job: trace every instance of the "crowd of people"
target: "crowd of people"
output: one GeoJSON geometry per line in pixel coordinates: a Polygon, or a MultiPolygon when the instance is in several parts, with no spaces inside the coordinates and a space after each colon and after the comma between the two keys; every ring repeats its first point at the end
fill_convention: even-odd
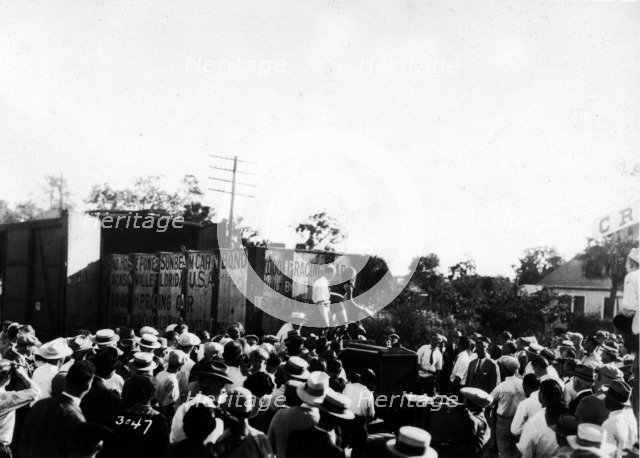
{"type": "MultiPolygon", "coordinates": [[[[242,324],[232,324],[225,334],[211,337],[205,330],[193,333],[183,324],[172,325],[160,332],[152,327],[105,329],[39,343],[33,327],[5,321],[0,337],[0,456],[41,457],[346,457],[384,456],[393,457],[438,456],[426,427],[406,426],[370,438],[369,423],[376,418],[376,374],[371,368],[358,368],[357,373],[342,365],[343,334],[310,334],[294,321],[284,325],[278,335],[245,335],[242,324]]],[[[591,337],[560,330],[544,345],[532,336],[513,337],[506,330],[495,342],[483,335],[436,335],[417,351],[417,395],[458,399],[466,414],[462,456],[539,457],[566,456],[637,456],[638,427],[637,414],[637,334],[631,344],[615,334],[601,331],[591,337]],[[592,455],[576,455],[587,450],[592,455]]],[[[401,347],[401,337],[391,330],[383,346],[401,347]]]]}

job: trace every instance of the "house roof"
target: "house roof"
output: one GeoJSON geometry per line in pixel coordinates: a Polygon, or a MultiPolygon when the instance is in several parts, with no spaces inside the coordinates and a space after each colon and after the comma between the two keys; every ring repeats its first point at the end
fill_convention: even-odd
{"type": "Polygon", "coordinates": [[[611,289],[611,282],[608,278],[604,279],[589,279],[584,276],[582,272],[582,266],[580,261],[576,256],[554,270],[538,281],[538,285],[549,287],[578,288],[600,289],[607,290],[611,289]]]}

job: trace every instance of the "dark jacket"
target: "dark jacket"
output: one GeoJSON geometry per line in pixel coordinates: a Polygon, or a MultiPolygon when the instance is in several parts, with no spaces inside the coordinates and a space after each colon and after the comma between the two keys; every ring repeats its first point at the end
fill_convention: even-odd
{"type": "Polygon", "coordinates": [[[592,389],[583,391],[577,395],[574,399],[570,401],[568,406],[569,412],[574,415],[581,401],[586,397],[593,394],[593,393],[592,389]]]}
{"type": "Polygon", "coordinates": [[[287,456],[293,457],[310,458],[318,457],[319,458],[345,458],[344,450],[332,442],[330,434],[324,431],[319,429],[314,426],[308,429],[290,434],[288,439],[287,448],[287,456]]]}
{"type": "Polygon", "coordinates": [[[578,405],[575,414],[581,419],[581,423],[592,423],[601,426],[604,421],[608,418],[610,411],[605,406],[605,394],[602,392],[597,392],[582,399],[578,405]]]}
{"type": "Polygon", "coordinates": [[[499,369],[497,363],[486,356],[479,368],[478,365],[478,358],[470,361],[466,380],[465,387],[470,387],[479,388],[490,394],[500,381],[499,369]]]}
{"type": "Polygon", "coordinates": [[[90,390],[83,398],[81,404],[81,408],[86,420],[96,422],[105,426],[110,427],[121,408],[121,399],[118,393],[108,388],[102,378],[95,376],[90,390]]]}
{"type": "Polygon", "coordinates": [[[57,396],[46,398],[35,403],[29,412],[24,425],[19,455],[23,458],[35,458],[48,457],[55,458],[67,456],[67,448],[68,432],[71,427],[85,420],[83,413],[74,403],[72,399],[63,394],[57,396]]]}

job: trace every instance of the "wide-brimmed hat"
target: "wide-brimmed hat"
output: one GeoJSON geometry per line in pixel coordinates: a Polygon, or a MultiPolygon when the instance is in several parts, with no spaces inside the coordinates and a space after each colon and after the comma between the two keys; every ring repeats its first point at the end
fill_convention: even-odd
{"type": "Polygon", "coordinates": [[[69,339],[68,344],[69,346],[74,352],[79,351],[87,351],[93,349],[93,343],[92,339],[84,335],[80,335],[73,338],[69,339]]]}
{"type": "Polygon", "coordinates": [[[248,389],[241,387],[234,387],[228,394],[227,400],[223,405],[224,410],[237,418],[251,418],[257,415],[258,411],[255,407],[256,402],[254,396],[248,389]]]}
{"type": "Polygon", "coordinates": [[[35,350],[36,354],[41,357],[48,360],[61,359],[71,355],[73,352],[69,346],[64,338],[58,338],[47,343],[41,346],[35,350]]]}
{"type": "Polygon", "coordinates": [[[140,339],[139,342],[139,346],[151,349],[157,349],[161,347],[161,345],[156,335],[150,334],[146,333],[148,334],[142,334],[140,339]]]}
{"type": "Polygon", "coordinates": [[[151,334],[158,337],[159,333],[154,327],[148,326],[144,326],[140,329],[139,334],[141,336],[143,336],[145,334],[151,334]]]}
{"type": "Polygon", "coordinates": [[[569,373],[569,375],[573,376],[589,381],[593,381],[594,377],[594,368],[591,366],[583,364],[577,364],[574,370],[569,373]]]}
{"type": "Polygon", "coordinates": [[[553,351],[547,348],[543,348],[540,352],[539,355],[543,357],[550,363],[554,361],[555,359],[555,355],[553,351]]]}
{"type": "Polygon", "coordinates": [[[631,249],[628,255],[628,259],[629,258],[636,262],[640,264],[640,252],[639,248],[636,247],[631,249]]]}
{"type": "Polygon", "coordinates": [[[575,347],[572,341],[568,339],[566,339],[562,341],[559,346],[560,349],[575,350],[575,347]]]}
{"type": "Polygon", "coordinates": [[[528,345],[525,349],[526,352],[531,354],[538,355],[544,350],[544,346],[532,342],[532,343],[528,345]]]}
{"type": "Polygon", "coordinates": [[[151,371],[155,370],[158,366],[154,358],[154,355],[150,353],[139,352],[134,354],[134,358],[129,361],[129,368],[134,372],[144,372],[151,371]]]}
{"type": "Polygon", "coordinates": [[[595,368],[595,372],[599,374],[603,377],[607,378],[611,380],[623,380],[624,375],[620,369],[613,363],[608,363],[602,365],[595,368]]]}
{"type": "Polygon", "coordinates": [[[402,426],[399,430],[395,439],[388,440],[386,446],[393,456],[405,458],[415,458],[420,457],[437,458],[438,454],[434,449],[430,447],[431,436],[426,430],[411,426],[402,426]]]}
{"type": "Polygon", "coordinates": [[[586,423],[582,423],[578,425],[577,434],[573,435],[567,437],[567,442],[572,449],[591,450],[598,450],[604,452],[607,456],[613,453],[616,449],[617,446],[607,441],[607,434],[603,427],[594,424],[586,423]]]}
{"type": "Polygon", "coordinates": [[[351,400],[347,397],[330,389],[328,389],[322,402],[319,406],[320,409],[333,416],[341,419],[348,420],[355,418],[354,412],[350,411],[351,400]]]}
{"type": "Polygon", "coordinates": [[[607,387],[603,387],[603,391],[605,392],[605,398],[619,405],[624,406],[631,406],[630,398],[631,392],[631,387],[627,383],[622,380],[615,380],[607,387]]]}
{"type": "Polygon", "coordinates": [[[482,409],[490,405],[494,401],[490,394],[483,390],[479,388],[469,387],[465,387],[460,390],[460,392],[466,399],[482,409]]]}
{"type": "Polygon", "coordinates": [[[297,388],[297,395],[303,402],[312,405],[319,405],[323,400],[326,393],[329,388],[329,376],[323,372],[317,371],[311,373],[305,383],[305,384],[297,388]]]}
{"type": "Polygon", "coordinates": [[[301,312],[292,312],[290,319],[290,322],[301,322],[299,323],[306,321],[307,317],[305,313],[301,312]]]}
{"type": "Polygon", "coordinates": [[[227,366],[221,363],[205,360],[203,360],[196,363],[192,368],[189,375],[190,379],[195,376],[215,378],[227,384],[231,384],[235,382],[228,376],[226,368],[227,366]]]}
{"type": "Polygon", "coordinates": [[[307,380],[309,376],[308,367],[308,362],[300,357],[296,356],[290,356],[288,360],[280,365],[280,368],[291,378],[297,380],[303,381],[307,380]]]}
{"type": "Polygon", "coordinates": [[[93,343],[99,346],[106,345],[115,345],[119,341],[120,337],[111,329],[102,329],[97,331],[95,335],[90,337],[93,343]]]}

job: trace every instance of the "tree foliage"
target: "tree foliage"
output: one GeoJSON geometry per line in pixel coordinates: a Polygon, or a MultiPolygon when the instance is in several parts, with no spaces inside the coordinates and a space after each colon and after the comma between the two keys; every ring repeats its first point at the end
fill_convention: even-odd
{"type": "Polygon", "coordinates": [[[325,211],[320,213],[312,214],[296,226],[295,231],[301,241],[297,244],[297,248],[301,249],[314,250],[335,251],[346,238],[347,236],[336,219],[330,216],[325,211]]]}
{"type": "Polygon", "coordinates": [[[180,186],[174,191],[166,191],[160,184],[162,176],[150,176],[140,177],[135,180],[131,188],[117,189],[106,183],[94,185],[89,195],[85,201],[94,210],[163,210],[173,217],[182,216],[186,220],[201,223],[210,222],[215,213],[211,207],[203,205],[200,201],[203,193],[199,186],[197,178],[192,175],[186,175],[181,181],[180,186]]]}
{"type": "Polygon", "coordinates": [[[526,249],[519,261],[519,265],[514,267],[519,284],[535,284],[546,275],[561,265],[564,261],[555,247],[541,246],[526,249]]]}
{"type": "Polygon", "coordinates": [[[623,284],[626,273],[626,260],[630,250],[638,244],[637,240],[633,240],[625,237],[608,237],[600,241],[589,240],[588,246],[578,257],[582,265],[583,273],[587,278],[594,279],[610,279],[611,283],[610,298],[614,300],[621,285],[623,284]]]}

